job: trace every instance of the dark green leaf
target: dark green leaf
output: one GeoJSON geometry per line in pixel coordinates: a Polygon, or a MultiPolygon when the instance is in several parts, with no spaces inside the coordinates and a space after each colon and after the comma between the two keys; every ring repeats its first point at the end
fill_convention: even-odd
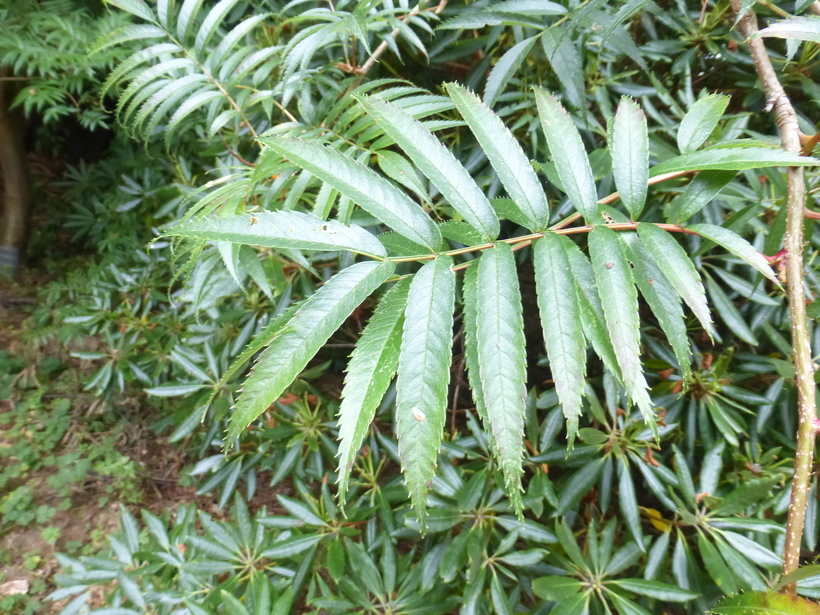
{"type": "Polygon", "coordinates": [[[360,103],[381,128],[399,145],[418,168],[438,189],[451,206],[468,222],[481,232],[486,240],[494,240],[500,231],[498,218],[484,194],[461,163],[453,155],[427,128],[394,103],[372,97],[360,99],[360,103]]]}
{"type": "Polygon", "coordinates": [[[411,282],[406,308],[399,362],[397,386],[396,416],[399,450],[407,486],[417,513],[422,520],[425,513],[428,484],[433,478],[444,425],[450,372],[455,283],[455,273],[451,270],[452,258],[440,257],[421,268],[411,282]]]}
{"type": "Polygon", "coordinates": [[[505,127],[500,118],[489,109],[480,99],[465,88],[456,84],[447,84],[448,92],[487,156],[493,168],[510,196],[529,220],[529,228],[536,231],[545,229],[549,223],[550,214],[546,196],[530,163],[513,134],[505,127]]]}
{"type": "Polygon", "coordinates": [[[598,208],[598,197],[590,164],[582,140],[572,119],[554,96],[539,88],[535,88],[537,106],[542,128],[545,134],[548,145],[564,190],[575,208],[589,222],[596,220],[598,208]]]}
{"type": "Polygon", "coordinates": [[[611,147],[613,171],[617,188],[622,202],[633,220],[639,218],[644,206],[647,192],[649,151],[646,117],[638,105],[630,99],[623,98],[614,117],[613,140],[611,147]]]}
{"type": "Polygon", "coordinates": [[[521,515],[521,484],[524,420],[526,397],[526,354],[521,299],[515,260],[511,247],[505,243],[500,243],[481,255],[478,267],[478,279],[477,342],[480,374],[486,409],[500,466],[504,472],[506,487],[514,509],[521,515]]]}
{"type": "Polygon", "coordinates": [[[729,96],[718,94],[712,94],[704,97],[695,102],[683,118],[678,129],[677,142],[681,153],[686,154],[697,150],[708,138],[714,130],[726,109],[730,100],[729,96]]]}
{"type": "Polygon", "coordinates": [[[376,257],[384,257],[388,254],[376,237],[358,226],[348,226],[332,220],[323,220],[313,215],[294,211],[266,211],[253,214],[236,214],[190,222],[170,229],[169,235],[216,241],[225,241],[242,244],[275,248],[328,251],[346,250],[376,257]]]}
{"type": "Polygon", "coordinates": [[[581,411],[581,402],[585,387],[586,363],[586,344],[583,333],[582,310],[579,300],[577,285],[573,276],[568,253],[575,246],[568,238],[548,232],[544,237],[535,242],[534,261],[539,311],[547,352],[553,377],[564,415],[568,423],[568,439],[571,447],[576,432],[581,411]]]}
{"type": "Polygon", "coordinates": [[[359,305],[392,274],[395,267],[392,262],[363,262],[351,266],[338,273],[305,302],[301,308],[271,342],[267,349],[258,359],[245,382],[231,419],[226,442],[230,443],[244,429],[273,403],[315,355],[319,349],[353,311],[359,305]]]}

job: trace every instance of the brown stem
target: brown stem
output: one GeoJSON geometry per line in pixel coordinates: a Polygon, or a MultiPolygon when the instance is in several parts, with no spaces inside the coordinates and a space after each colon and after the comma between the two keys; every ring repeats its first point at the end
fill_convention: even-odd
{"type": "MultiPolygon", "coordinates": [[[[10,84],[6,81],[0,81],[0,176],[3,190],[0,205],[0,269],[9,266],[12,276],[16,277],[23,257],[31,214],[31,193],[22,134],[23,118],[9,109],[13,95],[10,84]]],[[[8,77],[7,69],[0,69],[0,77],[8,77]]]]}
{"type": "MultiPolygon", "coordinates": [[[[355,72],[362,77],[366,75],[388,48],[388,41],[383,41],[373,52],[366,62],[362,66],[357,68],[355,72]]],[[[419,4],[403,17],[400,20],[406,23],[412,17],[419,14],[422,11],[425,0],[422,0],[419,4]]],[[[448,0],[441,0],[438,5],[433,11],[437,15],[441,13],[446,6],[448,0]]],[[[394,39],[398,37],[401,29],[397,28],[392,31],[390,36],[394,39]]]]}
{"type": "MultiPolygon", "coordinates": [[[[793,482],[787,522],[783,569],[784,576],[794,571],[799,567],[800,546],[803,534],[816,435],[814,424],[816,413],[814,378],[804,287],[803,256],[803,224],[806,195],[802,167],[788,167],[787,172],[787,214],[784,246],[786,253],[785,263],[798,401],[799,424],[798,428],[793,482]]],[[[774,111],[782,146],[785,150],[797,153],[801,152],[800,133],[796,113],[776,75],[762,39],[754,36],[758,33],[757,17],[751,9],[739,22],[738,28],[744,36],[770,108],[774,111]]],[[[796,582],[785,587],[788,594],[796,594],[796,582]]],[[[739,11],[741,0],[733,0],[734,11],[739,11]]]]}

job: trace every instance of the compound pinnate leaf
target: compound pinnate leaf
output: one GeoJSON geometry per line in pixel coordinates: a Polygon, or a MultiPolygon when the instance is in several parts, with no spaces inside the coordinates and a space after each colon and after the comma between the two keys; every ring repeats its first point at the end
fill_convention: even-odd
{"type": "Polygon", "coordinates": [[[428,485],[433,478],[445,420],[448,387],[450,378],[453,317],[455,294],[455,274],[451,268],[453,263],[450,257],[442,256],[420,268],[414,276],[409,289],[400,351],[397,384],[396,418],[399,452],[407,486],[415,509],[421,520],[424,518],[428,485]]]}
{"type": "Polygon", "coordinates": [[[246,380],[230,421],[226,442],[230,443],[245,428],[281,396],[286,387],[293,381],[328,339],[360,304],[393,273],[395,266],[392,262],[361,262],[342,270],[311,296],[280,331],[267,348],[259,357],[246,380]]]}
{"type": "Polygon", "coordinates": [[[679,243],[666,231],[652,224],[640,224],[638,228],[638,235],[646,248],[665,276],[692,311],[710,336],[714,336],[714,331],[710,313],[702,281],[693,263],[679,243]]]}
{"type": "Polygon", "coordinates": [[[589,238],[590,255],[606,320],[606,324],[627,392],[632,400],[639,408],[644,419],[653,430],[657,429],[640,359],[640,324],[637,293],[631,267],[624,253],[624,249],[615,231],[602,226],[596,226],[591,232],[589,238]]]}
{"type": "Polygon", "coordinates": [[[582,398],[585,388],[586,362],[586,343],[583,333],[582,310],[578,294],[579,290],[571,269],[569,251],[575,246],[570,239],[548,232],[544,237],[535,242],[534,253],[534,263],[538,303],[541,322],[550,367],[564,415],[568,424],[568,439],[571,447],[577,430],[582,398]]]}
{"type": "Polygon", "coordinates": [[[192,222],[170,229],[169,235],[216,241],[220,241],[275,248],[327,251],[345,250],[381,258],[387,255],[384,247],[374,235],[357,226],[347,226],[339,222],[323,220],[313,215],[294,211],[268,211],[251,214],[236,214],[192,222]]]}
{"type": "Polygon", "coordinates": [[[486,197],[465,168],[454,156],[427,128],[396,104],[372,97],[360,98],[360,103],[386,134],[396,142],[418,168],[436,187],[452,207],[469,223],[482,233],[486,240],[494,240],[500,231],[499,220],[486,197]]]}
{"type": "Polygon", "coordinates": [[[588,157],[579,133],[572,119],[556,98],[540,88],[534,88],[540,121],[563,188],[576,210],[582,214],[587,221],[591,221],[596,217],[598,198],[594,179],[588,157]]]}
{"type": "Polygon", "coordinates": [[[624,98],[620,104],[615,115],[611,148],[613,171],[620,198],[633,220],[638,218],[643,210],[647,193],[649,151],[646,115],[634,101],[624,98]]]}
{"type": "Polygon", "coordinates": [[[730,96],[718,94],[712,94],[704,97],[694,103],[691,108],[682,119],[678,130],[677,141],[681,153],[685,154],[697,150],[706,140],[714,130],[727,107],[730,100],[730,96]]]}
{"type": "Polygon", "coordinates": [[[505,478],[505,483],[514,509],[521,515],[521,484],[524,420],[526,405],[526,353],[521,298],[514,254],[509,244],[501,243],[483,253],[479,261],[477,281],[477,341],[480,376],[487,414],[497,456],[505,478]]]}
{"type": "Polygon", "coordinates": [[[386,293],[362,334],[350,359],[339,411],[339,494],[343,503],[354,456],[361,446],[376,410],[397,370],[399,350],[410,279],[404,279],[386,293]]]}
{"type": "Polygon", "coordinates": [[[498,116],[476,96],[464,87],[456,84],[447,84],[448,92],[487,156],[510,197],[515,201],[521,211],[528,217],[530,230],[543,230],[549,223],[549,208],[546,197],[533,168],[515,137],[506,127],[498,116]]]}
{"type": "Polygon", "coordinates": [[[339,152],[305,139],[279,138],[261,138],[261,142],[271,149],[334,188],[381,221],[412,241],[435,251],[440,247],[442,239],[437,226],[421,207],[395,186],[368,167],[339,152]]]}

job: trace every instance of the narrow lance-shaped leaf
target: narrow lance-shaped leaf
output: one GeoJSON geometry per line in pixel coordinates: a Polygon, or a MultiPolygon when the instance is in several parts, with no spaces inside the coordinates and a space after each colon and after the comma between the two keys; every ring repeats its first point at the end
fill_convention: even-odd
{"type": "Polygon", "coordinates": [[[685,154],[697,150],[706,140],[714,130],[727,107],[730,100],[729,95],[713,94],[704,97],[695,102],[690,109],[682,119],[678,130],[677,141],[680,151],[685,154]]]}
{"type": "Polygon", "coordinates": [[[277,138],[262,138],[261,142],[271,149],[307,171],[349,198],[378,219],[412,241],[435,251],[441,246],[441,236],[436,225],[423,209],[395,186],[368,167],[339,152],[305,139],[277,138]]]}
{"type": "MultiPolygon", "coordinates": [[[[477,340],[478,288],[478,270],[480,259],[472,262],[465,272],[462,286],[463,301],[464,342],[467,373],[473,399],[476,405],[476,410],[484,425],[489,425],[489,419],[487,413],[483,388],[480,376],[477,340]]],[[[492,432],[488,432],[490,439],[492,439],[492,432]]]]}
{"type": "Polygon", "coordinates": [[[462,86],[452,83],[447,85],[448,92],[487,156],[492,166],[508,193],[528,219],[530,230],[541,230],[546,228],[549,223],[549,208],[545,194],[532,166],[521,148],[520,144],[495,113],[490,110],[478,97],[462,86]]]}
{"type": "Polygon", "coordinates": [[[578,294],[579,290],[571,268],[568,252],[575,246],[570,239],[548,232],[544,237],[535,242],[534,263],[539,313],[550,367],[557,392],[567,424],[569,446],[572,447],[577,430],[585,384],[586,366],[586,344],[583,333],[582,308],[578,294]]]}
{"type": "Polygon", "coordinates": [[[142,0],[106,0],[107,3],[148,21],[155,22],[155,16],[147,4],[142,0]]]}
{"type": "Polygon", "coordinates": [[[709,612],[714,615],[747,615],[751,614],[772,615],[820,615],[820,604],[799,596],[785,594],[774,591],[748,591],[742,594],[734,595],[724,598],[712,607],[709,612]]]}
{"type": "Polygon", "coordinates": [[[524,422],[526,407],[526,353],[521,299],[514,253],[508,244],[500,243],[481,255],[478,267],[478,282],[477,339],[480,375],[490,429],[513,508],[521,515],[521,483],[524,422]]]}
{"type": "Polygon", "coordinates": [[[596,218],[598,197],[590,164],[579,133],[572,119],[556,98],[540,88],[534,88],[540,121],[563,188],[576,210],[582,214],[587,221],[592,221],[596,218]]]}
{"type": "Polygon", "coordinates": [[[372,97],[359,98],[360,103],[386,134],[396,142],[425,176],[433,183],[452,207],[468,222],[481,232],[488,241],[497,238],[500,229],[498,218],[484,194],[463,166],[454,156],[427,128],[396,104],[372,97]]]}
{"type": "Polygon", "coordinates": [[[450,257],[443,256],[423,266],[415,275],[410,286],[400,352],[397,385],[396,417],[399,451],[406,482],[413,505],[420,518],[424,519],[428,484],[433,478],[445,420],[447,397],[450,374],[453,316],[455,292],[455,274],[451,269],[452,261],[450,257]]]}
{"type": "Polygon", "coordinates": [[[488,107],[492,107],[499,97],[510,78],[514,75],[539,37],[533,36],[520,42],[505,52],[491,71],[487,79],[484,92],[484,102],[488,107]]]}
{"type": "Polygon", "coordinates": [[[767,259],[749,243],[731,230],[714,225],[706,224],[696,224],[688,227],[688,229],[716,243],[754,268],[780,287],[779,281],[769,265],[767,259]]]}
{"type": "Polygon", "coordinates": [[[645,247],[666,277],[695,315],[708,334],[713,338],[714,332],[711,316],[702,281],[693,263],[685,251],[680,245],[669,233],[653,224],[640,224],[638,228],[638,234],[645,247]]]}
{"type": "Polygon", "coordinates": [[[573,276],[576,283],[584,334],[591,343],[595,351],[602,360],[607,369],[620,380],[620,370],[605,323],[605,316],[598,292],[594,274],[590,261],[576,244],[565,244],[573,276]]]}
{"type": "Polygon", "coordinates": [[[272,211],[249,214],[238,214],[199,220],[172,228],[167,235],[203,239],[213,241],[222,241],[266,247],[326,251],[347,250],[381,258],[387,255],[383,246],[374,235],[357,226],[347,226],[336,221],[323,220],[311,214],[292,211],[272,211]]]}
{"type": "Polygon", "coordinates": [[[543,49],[561,85],[563,93],[571,105],[577,108],[583,108],[586,95],[586,90],[584,82],[584,75],[583,62],[577,49],[574,37],[568,36],[553,27],[544,31],[541,37],[543,49]]]}
{"type": "Polygon", "coordinates": [[[339,272],[307,300],[258,359],[246,380],[230,421],[226,442],[230,443],[244,429],[273,403],[306,366],[309,361],[352,312],[359,305],[392,274],[395,267],[393,262],[361,262],[353,265],[339,272]]]}
{"type": "Polygon", "coordinates": [[[403,279],[385,294],[358,342],[349,362],[342,401],[339,411],[339,497],[344,504],[350,472],[356,452],[360,449],[377,408],[397,370],[399,350],[410,279],[403,279]]]}
{"type": "Polygon", "coordinates": [[[620,233],[620,237],[626,244],[630,260],[634,266],[633,274],[637,285],[659,323],[671,346],[680,366],[684,382],[687,382],[691,375],[691,350],[679,294],[669,281],[664,273],[675,274],[659,266],[652,258],[646,247],[634,233],[620,233]]]}
{"type": "Polygon", "coordinates": [[[655,177],[667,173],[702,170],[742,170],[771,167],[790,166],[815,166],[820,165],[820,160],[777,148],[761,147],[742,147],[738,148],[716,148],[697,151],[670,158],[656,165],[650,169],[650,176],[655,177]]]}
{"type": "Polygon", "coordinates": [[[647,123],[644,113],[634,101],[624,98],[620,104],[615,115],[611,148],[613,171],[616,184],[621,200],[634,221],[640,216],[646,200],[648,181],[648,163],[649,159],[647,123]]]}
{"type": "Polygon", "coordinates": [[[793,17],[774,23],[760,31],[760,36],[802,40],[816,43],[820,43],[820,16],[812,15],[804,15],[806,16],[793,17]]]}
{"type": "Polygon", "coordinates": [[[625,387],[631,399],[639,408],[645,420],[653,431],[658,431],[640,360],[640,323],[638,309],[637,293],[630,265],[624,254],[622,246],[616,232],[603,226],[596,226],[589,235],[590,254],[601,300],[606,318],[606,323],[615,353],[617,357],[625,387]]]}
{"type": "Polygon", "coordinates": [[[720,192],[736,175],[737,171],[702,171],[692,180],[677,200],[678,208],[678,222],[683,223],[697,213],[717,196],[720,192]]]}

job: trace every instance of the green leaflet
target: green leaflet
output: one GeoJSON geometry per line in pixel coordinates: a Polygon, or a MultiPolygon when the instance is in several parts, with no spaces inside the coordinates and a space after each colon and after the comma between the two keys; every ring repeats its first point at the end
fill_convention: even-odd
{"type": "Polygon", "coordinates": [[[629,258],[634,266],[634,277],[637,285],[668,339],[680,366],[684,382],[688,381],[691,375],[691,351],[679,295],[664,273],[674,276],[675,272],[654,262],[647,248],[634,233],[622,233],[618,236],[624,241],[630,254],[629,258]]]}
{"type": "Polygon", "coordinates": [[[305,302],[298,302],[293,304],[281,314],[273,319],[262,329],[236,358],[227,370],[223,373],[204,406],[206,410],[219,392],[227,383],[246,363],[252,359],[255,354],[271,343],[279,335],[283,333],[287,324],[293,316],[302,306],[305,302]]]}
{"type": "Polygon", "coordinates": [[[479,260],[477,280],[477,342],[480,376],[489,425],[511,502],[518,515],[522,516],[521,483],[524,423],[526,399],[526,353],[521,298],[514,255],[509,244],[499,243],[493,248],[484,252],[479,260]]]}
{"type": "Polygon", "coordinates": [[[692,311],[709,335],[713,338],[714,330],[708,305],[702,281],[693,263],[685,251],[671,235],[662,229],[652,224],[645,223],[638,225],[638,235],[646,248],[665,276],[692,311]]]}
{"type": "Polygon", "coordinates": [[[677,217],[679,223],[685,222],[715,198],[720,192],[736,175],[737,171],[702,171],[688,185],[677,201],[678,212],[677,217]]]}
{"type": "Polygon", "coordinates": [[[820,43],[820,17],[813,15],[805,15],[807,16],[793,17],[776,22],[760,31],[760,36],[802,40],[816,43],[820,43]]]}
{"type": "Polygon", "coordinates": [[[428,484],[433,478],[445,420],[447,397],[450,375],[453,317],[455,293],[455,274],[451,269],[452,261],[451,257],[441,256],[422,267],[414,276],[410,286],[406,309],[399,360],[397,385],[396,417],[399,451],[406,482],[413,505],[421,521],[424,521],[428,484]]]}
{"type": "Polygon", "coordinates": [[[704,97],[695,102],[690,109],[682,119],[677,134],[677,143],[681,153],[685,154],[697,150],[708,138],[714,130],[727,107],[730,100],[730,96],[718,94],[712,94],[704,97]]]}
{"type": "Polygon", "coordinates": [[[542,46],[546,56],[561,85],[562,91],[567,101],[575,108],[583,109],[586,98],[586,92],[584,77],[583,61],[572,38],[553,28],[544,31],[541,37],[542,46]]]}
{"type": "Polygon", "coordinates": [[[620,368],[606,327],[605,316],[598,291],[592,266],[586,255],[574,243],[566,244],[567,252],[573,276],[577,285],[578,297],[583,325],[584,335],[591,343],[596,353],[603,361],[609,371],[620,379],[620,368]]]}
{"type": "Polygon", "coordinates": [[[146,3],[142,0],[106,0],[107,3],[148,21],[155,22],[155,16],[146,3]]]}
{"type": "Polygon", "coordinates": [[[709,224],[696,224],[688,227],[688,229],[716,243],[756,269],[771,281],[780,286],[779,281],[764,256],[745,240],[729,229],[709,224]]]}
{"type": "MultiPolygon", "coordinates": [[[[463,298],[464,342],[466,365],[469,384],[471,388],[473,399],[476,405],[476,410],[484,425],[489,425],[489,420],[486,408],[484,395],[479,368],[479,359],[477,343],[478,285],[478,267],[480,259],[472,262],[465,271],[462,290],[463,298]]],[[[488,430],[488,435],[492,439],[492,432],[488,430]]]]}
{"type": "Polygon", "coordinates": [[[484,194],[461,163],[453,155],[427,128],[396,104],[373,97],[361,97],[360,103],[386,134],[398,144],[416,166],[437,188],[452,207],[468,222],[482,233],[486,240],[492,241],[497,237],[500,230],[498,218],[484,194]]]}
{"type": "Polygon", "coordinates": [[[643,550],[643,538],[639,505],[630,466],[626,457],[622,457],[620,461],[617,465],[619,477],[618,490],[619,507],[625,523],[636,544],[643,550]]]}
{"type": "Polygon", "coordinates": [[[631,267],[624,254],[622,245],[615,231],[602,226],[596,226],[591,232],[589,238],[589,249],[599,293],[606,319],[606,324],[627,392],[632,400],[639,408],[649,427],[655,431],[657,427],[640,360],[640,325],[637,296],[631,267]]]}
{"type": "Polygon", "coordinates": [[[546,196],[532,166],[521,148],[520,144],[495,113],[476,96],[462,86],[452,83],[446,86],[449,94],[481,146],[509,195],[528,218],[530,230],[543,230],[548,226],[550,214],[546,196]]]}
{"type": "Polygon", "coordinates": [[[535,36],[524,40],[518,43],[504,53],[490,72],[485,85],[484,96],[484,102],[488,107],[492,107],[501,95],[502,91],[510,79],[518,69],[539,37],[535,36]]]}
{"type": "Polygon", "coordinates": [[[549,233],[534,243],[534,263],[538,305],[547,353],[556,389],[567,424],[569,445],[571,449],[577,430],[583,394],[585,389],[586,363],[586,342],[583,334],[582,309],[578,295],[579,291],[572,271],[568,254],[575,245],[569,238],[549,233]]]}
{"type": "Polygon", "coordinates": [[[340,498],[343,504],[347,489],[349,475],[356,453],[360,448],[377,408],[397,370],[399,350],[410,279],[403,279],[385,294],[358,342],[349,362],[339,413],[339,476],[338,481],[340,498]]]}
{"type": "Polygon", "coordinates": [[[620,199],[634,221],[639,217],[645,204],[647,192],[649,153],[647,122],[645,114],[635,102],[627,98],[623,98],[615,115],[611,148],[613,172],[620,199]]]}
{"type": "Polygon", "coordinates": [[[261,138],[261,142],[271,149],[334,188],[381,221],[412,241],[435,251],[441,247],[442,238],[436,225],[423,209],[395,186],[371,169],[346,155],[306,139],[276,138],[261,138]]]}
{"type": "Polygon", "coordinates": [[[716,615],[820,615],[820,605],[805,598],[779,593],[775,591],[755,591],[727,597],[723,599],[710,609],[709,613],[716,615]]]}
{"type": "Polygon", "coordinates": [[[393,273],[395,266],[393,262],[361,262],[353,265],[339,272],[306,301],[257,361],[246,380],[240,396],[236,402],[225,442],[230,443],[254,420],[276,400],[356,307],[360,304],[393,273]]]}
{"type": "Polygon", "coordinates": [[[277,248],[327,251],[346,250],[380,258],[387,256],[383,246],[374,235],[355,225],[347,226],[337,221],[323,220],[311,214],[292,211],[266,211],[253,214],[236,214],[190,222],[170,229],[168,235],[277,248]]]}
{"type": "Polygon", "coordinates": [[[651,168],[650,173],[651,177],[673,172],[704,170],[744,170],[768,167],[791,166],[816,166],[820,164],[820,160],[790,152],[778,148],[758,147],[739,147],[737,148],[719,148],[702,150],[685,154],[666,160],[651,168]]]}
{"type": "Polygon", "coordinates": [[[549,94],[541,88],[534,88],[540,121],[557,171],[565,192],[576,209],[588,222],[592,222],[596,217],[598,209],[596,188],[588,157],[579,133],[572,119],[554,96],[549,94]]]}

